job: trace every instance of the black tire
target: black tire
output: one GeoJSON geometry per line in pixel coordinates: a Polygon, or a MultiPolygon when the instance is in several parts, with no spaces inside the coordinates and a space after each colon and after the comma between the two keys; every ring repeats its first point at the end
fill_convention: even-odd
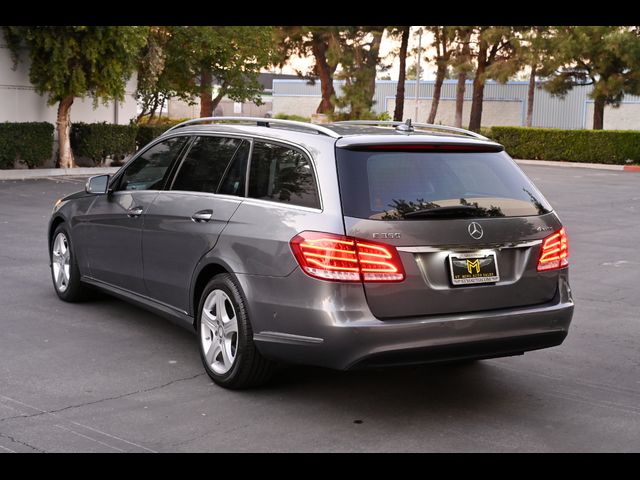
{"type": "Polygon", "coordinates": [[[87,300],[91,297],[91,291],[88,286],[84,285],[80,279],[80,274],[73,248],[73,244],[65,223],[61,223],[55,230],[52,236],[50,246],[51,264],[50,268],[51,272],[54,289],[59,298],[67,302],[79,302],[87,300]],[[69,254],[69,265],[70,277],[66,289],[63,291],[57,287],[53,266],[54,260],[52,252],[55,241],[61,232],[66,237],[69,254]]]}
{"type": "Polygon", "coordinates": [[[207,373],[216,384],[229,389],[242,389],[260,386],[269,381],[275,369],[275,363],[263,357],[257,349],[253,341],[253,331],[249,320],[247,307],[242,292],[231,275],[227,274],[219,274],[209,281],[202,293],[196,314],[196,327],[198,339],[198,347],[203,365],[207,373]],[[205,302],[210,293],[215,290],[222,290],[228,297],[234,309],[238,328],[236,354],[232,367],[224,374],[216,373],[207,362],[203,343],[202,314],[205,302]]]}

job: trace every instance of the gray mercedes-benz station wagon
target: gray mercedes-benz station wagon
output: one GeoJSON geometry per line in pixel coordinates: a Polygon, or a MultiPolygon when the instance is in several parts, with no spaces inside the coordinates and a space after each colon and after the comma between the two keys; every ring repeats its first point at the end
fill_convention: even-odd
{"type": "Polygon", "coordinates": [[[204,367],[215,383],[232,389],[264,384],[279,361],[344,369],[509,356],[561,344],[567,334],[574,308],[568,280],[568,240],[563,226],[547,201],[500,145],[472,132],[451,127],[393,122],[338,122],[322,126],[281,120],[227,117],[191,120],[175,126],[135,154],[115,175],[91,177],[84,190],[57,201],[48,229],[53,284],[60,299],[79,302],[94,287],[143,306],[195,330],[204,367]]]}

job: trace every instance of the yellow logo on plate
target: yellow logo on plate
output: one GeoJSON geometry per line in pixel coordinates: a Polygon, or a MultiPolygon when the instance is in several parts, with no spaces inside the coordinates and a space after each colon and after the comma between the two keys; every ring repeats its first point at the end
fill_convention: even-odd
{"type": "Polygon", "coordinates": [[[473,269],[475,268],[476,269],[476,273],[480,273],[480,263],[479,259],[477,259],[473,261],[471,261],[467,259],[466,261],[467,265],[467,269],[470,274],[473,273],[473,269]]]}

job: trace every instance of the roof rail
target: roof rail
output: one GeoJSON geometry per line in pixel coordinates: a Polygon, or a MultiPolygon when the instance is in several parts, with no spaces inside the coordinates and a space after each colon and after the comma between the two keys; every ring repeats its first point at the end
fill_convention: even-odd
{"type": "Polygon", "coordinates": [[[333,138],[340,138],[341,135],[325,127],[319,125],[303,122],[277,119],[254,117],[235,117],[206,117],[194,119],[182,122],[170,128],[164,132],[165,134],[176,129],[195,124],[213,122],[237,122],[254,123],[258,126],[270,127],[272,124],[285,126],[293,128],[312,130],[320,134],[326,135],[333,138]]]}
{"type": "MultiPolygon", "coordinates": [[[[489,140],[488,138],[475,132],[460,128],[448,126],[423,123],[411,123],[410,119],[406,122],[392,121],[360,120],[354,120],[352,121],[344,121],[334,122],[334,124],[341,125],[377,125],[393,127],[404,126],[408,127],[410,129],[412,127],[431,130],[439,130],[449,132],[462,134],[484,140],[489,140]]],[[[411,130],[404,129],[402,131],[406,132],[411,130]]]]}

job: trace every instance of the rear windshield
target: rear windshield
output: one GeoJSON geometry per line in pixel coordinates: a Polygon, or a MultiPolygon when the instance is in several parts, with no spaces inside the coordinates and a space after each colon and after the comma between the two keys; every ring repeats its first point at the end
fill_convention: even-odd
{"type": "Polygon", "coordinates": [[[385,220],[420,220],[445,218],[506,217],[541,215],[550,212],[551,208],[542,195],[505,152],[446,152],[442,153],[430,152],[356,151],[337,148],[338,172],[344,216],[368,219],[385,220]]]}

